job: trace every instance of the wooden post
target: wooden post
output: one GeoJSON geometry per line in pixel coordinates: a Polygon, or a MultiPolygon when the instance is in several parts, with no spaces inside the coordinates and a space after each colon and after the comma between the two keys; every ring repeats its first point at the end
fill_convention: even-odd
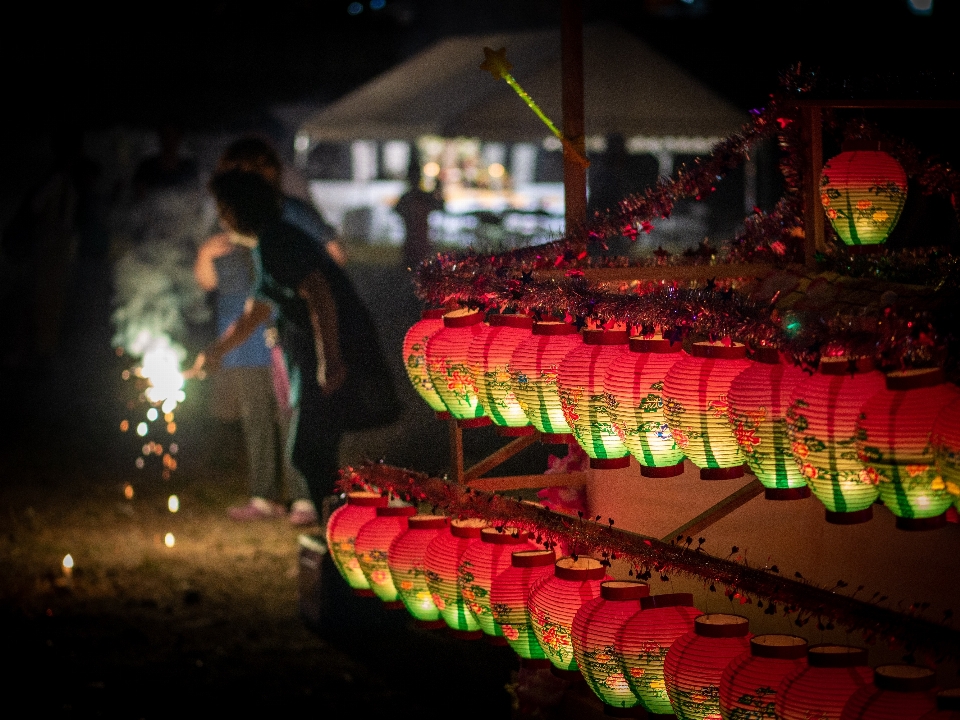
{"type": "Polygon", "coordinates": [[[809,269],[815,268],[815,253],[825,249],[825,217],[820,199],[819,182],[823,164],[822,121],[822,108],[815,105],[805,105],[801,111],[803,127],[802,132],[807,148],[807,155],[803,173],[804,233],[804,264],[809,269]]]}
{"type": "Polygon", "coordinates": [[[448,420],[450,441],[450,453],[451,481],[457,484],[463,484],[464,480],[464,466],[463,449],[462,430],[457,423],[456,419],[452,418],[448,420]]]}
{"type": "MultiPolygon", "coordinates": [[[[562,0],[561,43],[563,133],[573,147],[585,156],[583,68],[583,0],[562,0]]],[[[565,231],[570,233],[586,226],[587,215],[586,210],[587,189],[586,167],[565,147],[564,161],[565,231]]]]}

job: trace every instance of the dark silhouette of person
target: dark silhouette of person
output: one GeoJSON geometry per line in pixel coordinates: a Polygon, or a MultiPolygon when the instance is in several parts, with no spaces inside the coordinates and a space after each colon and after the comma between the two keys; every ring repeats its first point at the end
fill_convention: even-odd
{"type": "Polygon", "coordinates": [[[377,397],[397,397],[389,379],[373,321],[347,274],[311,236],[282,219],[282,198],[277,188],[260,174],[236,169],[218,173],[209,183],[224,227],[252,248],[257,277],[242,314],[199,354],[188,377],[219,369],[226,354],[243,343],[276,309],[279,338],[289,370],[293,416],[291,421],[292,463],[304,475],[315,508],[321,508],[334,491],[339,472],[339,445],[344,431],[349,429],[345,415],[356,405],[356,379],[377,375],[377,397]]]}
{"type": "Polygon", "coordinates": [[[403,219],[405,230],[405,236],[403,248],[403,257],[405,265],[412,267],[429,257],[432,251],[432,247],[429,230],[429,216],[433,211],[443,210],[444,204],[442,189],[439,183],[432,192],[422,188],[420,163],[416,152],[412,151],[407,174],[408,189],[399,197],[394,209],[403,219]]]}

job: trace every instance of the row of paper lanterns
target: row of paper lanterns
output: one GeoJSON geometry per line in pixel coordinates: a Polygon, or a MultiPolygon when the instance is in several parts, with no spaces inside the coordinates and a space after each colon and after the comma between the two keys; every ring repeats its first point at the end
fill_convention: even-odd
{"type": "Polygon", "coordinates": [[[760,347],[748,359],[746,346],[736,342],[694,342],[691,353],[663,338],[629,337],[626,330],[578,329],[565,322],[537,322],[522,314],[492,314],[487,322],[482,311],[462,309],[453,311],[429,310],[406,333],[403,349],[406,370],[415,389],[439,416],[453,418],[464,428],[493,424],[502,435],[521,435],[540,431],[542,442],[564,442],[573,436],[597,469],[623,468],[635,457],[645,477],[667,477],[682,474],[684,457],[698,467],[703,480],[742,476],[745,463],[765,487],[767,499],[788,500],[815,495],[825,507],[828,521],[845,525],[867,521],[879,497],[904,529],[927,529],[943,525],[949,505],[960,502],[960,394],[937,367],[882,374],[868,358],[824,358],[812,376],[782,359],[776,348],[760,347]]]}
{"type": "Polygon", "coordinates": [[[374,492],[355,492],[331,515],[325,536],[337,570],[358,595],[375,595],[389,607],[404,608],[422,627],[443,628],[460,638],[506,642],[526,664],[548,666],[558,675],[582,677],[611,714],[640,710],[691,720],[777,717],[784,719],[960,720],[960,688],[937,691],[934,669],[913,665],[887,665],[869,669],[866,649],[827,643],[809,646],[801,636],[774,634],[750,635],[748,618],[732,614],[705,614],[694,606],[692,595],[684,593],[650,595],[646,582],[613,579],[599,561],[591,557],[561,557],[532,543],[526,533],[489,526],[479,519],[453,520],[441,515],[420,515],[413,506],[391,502],[374,492]]]}

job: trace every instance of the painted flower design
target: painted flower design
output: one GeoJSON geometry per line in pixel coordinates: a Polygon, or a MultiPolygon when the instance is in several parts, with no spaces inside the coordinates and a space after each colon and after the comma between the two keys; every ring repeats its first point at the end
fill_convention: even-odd
{"type": "Polygon", "coordinates": [[[400,582],[400,589],[405,591],[409,591],[413,589],[414,585],[412,581],[408,580],[405,580],[400,582]]]}
{"type": "Polygon", "coordinates": [[[386,583],[390,578],[389,573],[384,570],[376,570],[371,573],[370,578],[371,582],[378,585],[386,583]]]}
{"type": "Polygon", "coordinates": [[[812,479],[816,478],[819,474],[817,468],[812,465],[808,463],[802,464],[800,469],[803,476],[812,479]]]}
{"type": "Polygon", "coordinates": [[[905,469],[910,477],[913,478],[923,474],[929,469],[929,465],[907,465],[905,469]]]}
{"type": "Polygon", "coordinates": [[[871,218],[875,223],[879,224],[883,224],[889,219],[889,215],[886,211],[881,209],[874,212],[871,218]]]}
{"type": "Polygon", "coordinates": [[[867,199],[863,199],[857,202],[857,208],[859,210],[864,211],[872,207],[873,204],[871,200],[867,199]]]}
{"type": "Polygon", "coordinates": [[[799,458],[804,459],[809,455],[809,448],[805,443],[801,442],[794,442],[792,446],[792,451],[795,456],[799,458]]]}
{"type": "Polygon", "coordinates": [[[729,417],[730,407],[726,395],[721,395],[716,400],[712,401],[708,404],[708,411],[712,411],[715,418],[724,418],[729,417]]]}
{"type": "Polygon", "coordinates": [[[878,485],[881,478],[879,473],[873,467],[868,467],[859,471],[859,475],[858,478],[861,483],[874,485],[878,485]]]}
{"type": "Polygon", "coordinates": [[[509,640],[514,641],[519,638],[519,631],[512,625],[507,624],[501,626],[503,631],[504,636],[509,640]]]}
{"type": "Polygon", "coordinates": [[[745,427],[743,423],[738,423],[735,429],[735,436],[737,441],[743,452],[750,454],[754,453],[754,448],[761,443],[761,439],[757,437],[754,428],[745,427]]]}
{"type": "Polygon", "coordinates": [[[442,597],[435,593],[431,593],[431,598],[436,606],[438,610],[442,610],[446,609],[446,604],[442,597]]]}

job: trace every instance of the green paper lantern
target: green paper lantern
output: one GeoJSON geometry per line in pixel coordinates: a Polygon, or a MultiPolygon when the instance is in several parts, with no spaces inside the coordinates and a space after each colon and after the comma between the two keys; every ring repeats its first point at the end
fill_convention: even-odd
{"type": "Polygon", "coordinates": [[[374,594],[367,579],[364,575],[355,552],[355,540],[360,529],[376,516],[376,509],[387,505],[388,499],[375,492],[358,492],[347,493],[346,503],[335,510],[330,516],[325,531],[326,541],[333,561],[340,574],[357,595],[370,596],[374,594]]]}
{"type": "Polygon", "coordinates": [[[424,571],[432,599],[449,629],[462,639],[479,639],[483,635],[476,617],[471,613],[458,585],[458,569],[463,555],[471,545],[480,543],[481,529],[487,525],[483,519],[469,518],[451,520],[448,531],[438,533],[424,551],[424,571]]]}

